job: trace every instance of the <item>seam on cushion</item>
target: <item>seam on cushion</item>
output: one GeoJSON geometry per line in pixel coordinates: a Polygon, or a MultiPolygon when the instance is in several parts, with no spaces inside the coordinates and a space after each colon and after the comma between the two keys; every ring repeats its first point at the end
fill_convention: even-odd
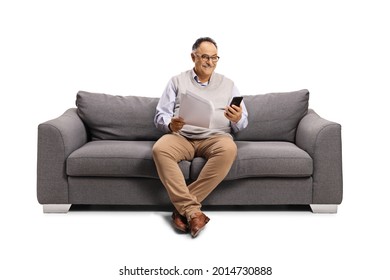
{"type": "Polygon", "coordinates": [[[282,178],[291,178],[298,179],[305,178],[309,178],[311,177],[310,173],[308,176],[307,174],[303,175],[282,174],[281,174],[262,174],[261,176],[257,175],[238,176],[235,176],[231,179],[227,177],[225,177],[224,181],[230,181],[239,179],[254,178],[277,178],[275,179],[282,178]]]}
{"type": "Polygon", "coordinates": [[[266,159],[292,159],[303,160],[307,160],[311,159],[312,160],[309,156],[309,158],[298,157],[300,158],[296,157],[285,157],[281,158],[277,157],[260,157],[262,158],[258,158],[236,159],[236,161],[244,161],[249,160],[266,159]]]}
{"type": "Polygon", "coordinates": [[[140,158],[124,157],[93,157],[87,156],[89,157],[76,157],[68,158],[68,160],[74,160],[91,159],[133,159],[142,160],[146,160],[150,161],[154,159],[140,158]]]}
{"type": "Polygon", "coordinates": [[[116,175],[110,174],[99,174],[91,175],[93,174],[86,175],[82,174],[82,175],[77,174],[75,175],[66,175],[69,177],[87,178],[92,177],[101,177],[118,178],[146,178],[158,180],[159,179],[158,177],[146,176],[130,176],[122,174],[114,174],[116,175]]]}
{"type": "Polygon", "coordinates": [[[307,159],[311,157],[309,156],[308,158],[304,157],[264,157],[252,158],[240,159],[243,160],[257,159],[261,158],[272,159],[283,159],[281,158],[290,159],[307,159]]]}
{"type": "MultiPolygon", "coordinates": [[[[155,161],[152,159],[139,158],[123,157],[71,157],[73,158],[68,158],[68,160],[73,160],[92,159],[135,159],[140,160],[155,161]]],[[[262,157],[260,158],[254,158],[238,159],[234,160],[237,161],[245,161],[249,160],[268,159],[290,159],[303,160],[307,160],[311,159],[312,160],[310,157],[306,158],[307,157],[285,157],[281,158],[277,157],[262,157]]],[[[202,157],[206,162],[208,160],[202,157]]]]}

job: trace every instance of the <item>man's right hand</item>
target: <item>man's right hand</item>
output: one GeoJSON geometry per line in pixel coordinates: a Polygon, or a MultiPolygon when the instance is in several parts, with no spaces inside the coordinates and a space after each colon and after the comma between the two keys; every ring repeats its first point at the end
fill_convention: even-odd
{"type": "Polygon", "coordinates": [[[177,132],[182,129],[182,128],[185,124],[184,119],[180,117],[173,117],[170,122],[169,127],[172,132],[177,132]]]}

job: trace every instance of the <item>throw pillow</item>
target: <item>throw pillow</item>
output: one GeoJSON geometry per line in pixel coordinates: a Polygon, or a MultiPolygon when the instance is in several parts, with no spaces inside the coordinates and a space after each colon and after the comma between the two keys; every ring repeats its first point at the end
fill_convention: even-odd
{"type": "Polygon", "coordinates": [[[285,141],[294,142],[295,140],[296,129],[299,122],[308,111],[309,91],[305,89],[299,91],[276,93],[272,93],[260,95],[244,96],[245,105],[248,111],[248,127],[234,135],[236,140],[261,141],[285,141]]]}
{"type": "Polygon", "coordinates": [[[107,94],[84,92],[86,91],[79,91],[76,98],[77,112],[80,117],[88,128],[93,140],[157,140],[163,133],[158,130],[154,124],[154,117],[157,104],[159,100],[158,98],[131,96],[116,96],[107,94]]]}

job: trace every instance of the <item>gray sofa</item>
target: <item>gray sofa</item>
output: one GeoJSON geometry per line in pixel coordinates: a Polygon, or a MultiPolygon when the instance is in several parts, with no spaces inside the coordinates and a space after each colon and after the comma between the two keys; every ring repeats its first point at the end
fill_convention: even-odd
{"type": "MultiPolygon", "coordinates": [[[[76,98],[77,108],[68,109],[64,114],[55,119],[39,124],[38,130],[37,185],[37,197],[45,213],[54,212],[67,212],[71,205],[171,205],[164,188],[159,179],[152,157],[152,146],[162,133],[155,128],[153,121],[158,98],[130,96],[118,96],[79,91],[76,98]]],[[[309,93],[306,89],[293,92],[276,93],[243,96],[249,115],[249,126],[234,136],[238,149],[238,155],[227,177],[210,195],[202,204],[206,205],[310,205],[313,212],[335,213],[342,200],[342,173],[341,128],[339,124],[323,119],[308,107],[309,93]]],[[[185,177],[189,181],[196,179],[205,162],[204,158],[196,158],[192,161],[181,161],[179,165],[185,177]]]]}

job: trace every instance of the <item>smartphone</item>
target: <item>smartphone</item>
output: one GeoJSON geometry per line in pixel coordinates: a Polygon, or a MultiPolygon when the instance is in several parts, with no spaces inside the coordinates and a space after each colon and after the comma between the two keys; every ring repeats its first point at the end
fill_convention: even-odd
{"type": "Polygon", "coordinates": [[[241,96],[237,96],[233,98],[230,104],[230,106],[235,105],[239,107],[241,102],[243,99],[243,97],[241,96]]]}

